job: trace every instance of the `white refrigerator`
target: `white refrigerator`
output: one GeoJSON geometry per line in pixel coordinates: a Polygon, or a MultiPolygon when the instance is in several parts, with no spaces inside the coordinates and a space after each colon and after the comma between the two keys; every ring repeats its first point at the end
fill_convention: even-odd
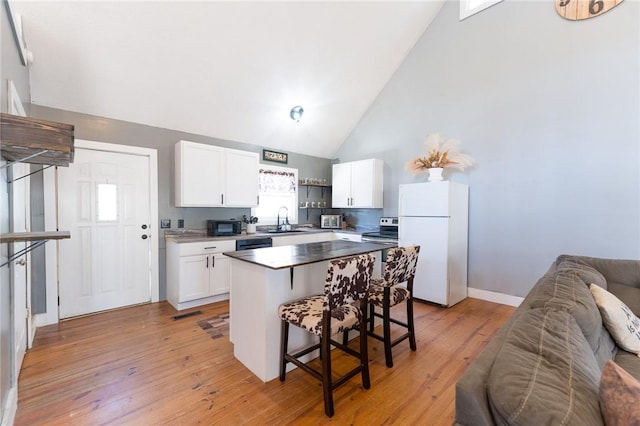
{"type": "Polygon", "coordinates": [[[469,189],[467,185],[446,181],[412,184],[403,184],[399,186],[399,246],[421,245],[413,290],[414,298],[439,304],[448,307],[453,305],[467,297],[468,220],[468,209],[469,189]]]}

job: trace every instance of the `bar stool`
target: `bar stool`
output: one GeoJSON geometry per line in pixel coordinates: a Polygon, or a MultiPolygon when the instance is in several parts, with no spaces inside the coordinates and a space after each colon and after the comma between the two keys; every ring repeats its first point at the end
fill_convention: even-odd
{"type": "Polygon", "coordinates": [[[367,345],[367,298],[375,257],[370,254],[356,256],[330,261],[324,286],[324,294],[312,296],[279,306],[278,314],[282,321],[280,364],[280,380],[284,381],[286,377],[286,364],[290,362],[320,380],[323,386],[325,413],[328,417],[334,416],[333,390],[360,373],[363,387],[368,390],[370,386],[367,345]],[[320,337],[318,343],[292,354],[288,354],[288,343],[289,323],[297,326],[320,337]],[[331,345],[359,359],[359,365],[334,381],[331,372],[331,345]],[[331,335],[358,327],[360,334],[360,352],[356,351],[331,339],[331,335]],[[320,348],[321,372],[300,361],[298,358],[311,352],[320,348]]]}
{"type": "Polygon", "coordinates": [[[416,351],[416,344],[413,313],[413,283],[420,249],[418,245],[414,246],[393,248],[388,250],[383,280],[372,280],[369,295],[369,328],[368,335],[384,342],[386,367],[393,367],[392,347],[404,340],[409,338],[410,350],[416,351]],[[406,323],[391,317],[390,308],[400,303],[406,299],[407,319],[406,323]],[[392,341],[391,336],[391,322],[407,329],[407,332],[392,341]],[[383,335],[379,335],[374,332],[374,321],[376,317],[383,319],[383,335]],[[376,306],[382,309],[382,314],[375,311],[376,306]],[[400,284],[406,282],[406,287],[400,284]]]}

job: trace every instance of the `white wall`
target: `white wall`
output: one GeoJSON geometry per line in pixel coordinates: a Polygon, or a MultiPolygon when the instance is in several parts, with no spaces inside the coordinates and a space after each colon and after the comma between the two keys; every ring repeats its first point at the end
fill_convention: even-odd
{"type": "Polygon", "coordinates": [[[462,141],[462,146],[477,162],[477,166],[465,173],[445,173],[445,178],[470,184],[469,287],[523,297],[559,254],[565,253],[617,258],[640,258],[640,195],[639,2],[628,0],[604,15],[585,21],[574,22],[562,19],[555,11],[553,2],[504,1],[463,21],[458,21],[458,2],[449,1],[429,27],[339,151],[340,161],[374,157],[386,159],[384,215],[397,215],[397,184],[425,180],[424,176],[413,178],[403,167],[408,160],[424,153],[423,140],[428,133],[439,132],[462,141]]]}

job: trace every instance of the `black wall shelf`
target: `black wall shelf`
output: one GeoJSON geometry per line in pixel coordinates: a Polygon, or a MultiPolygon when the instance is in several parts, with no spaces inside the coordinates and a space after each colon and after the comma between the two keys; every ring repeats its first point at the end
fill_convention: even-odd
{"type": "MultiPolygon", "coordinates": [[[[321,189],[321,200],[324,201],[325,195],[325,190],[331,188],[331,185],[325,184],[310,183],[301,181],[299,183],[299,187],[306,187],[306,197],[308,201],[312,188],[316,187],[321,189]]],[[[302,210],[306,210],[306,220],[309,220],[309,210],[321,210],[321,215],[326,207],[298,207],[302,210]]]]}

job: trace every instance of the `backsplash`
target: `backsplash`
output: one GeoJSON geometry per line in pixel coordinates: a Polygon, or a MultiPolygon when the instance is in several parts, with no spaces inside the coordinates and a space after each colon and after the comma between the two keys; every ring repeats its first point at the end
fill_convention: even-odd
{"type": "Polygon", "coordinates": [[[177,217],[168,218],[171,219],[171,229],[177,229],[178,223],[178,219],[184,219],[184,228],[189,229],[206,229],[206,220],[241,220],[243,215],[249,216],[251,213],[251,208],[176,208],[180,215],[177,217]]]}
{"type": "Polygon", "coordinates": [[[365,232],[370,231],[377,231],[379,228],[379,222],[383,213],[383,209],[348,209],[344,210],[336,210],[336,212],[342,214],[344,219],[350,228],[353,228],[357,231],[361,231],[365,232]]]}

